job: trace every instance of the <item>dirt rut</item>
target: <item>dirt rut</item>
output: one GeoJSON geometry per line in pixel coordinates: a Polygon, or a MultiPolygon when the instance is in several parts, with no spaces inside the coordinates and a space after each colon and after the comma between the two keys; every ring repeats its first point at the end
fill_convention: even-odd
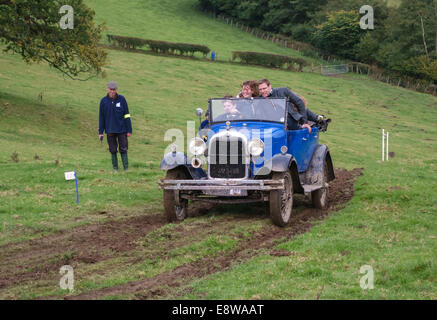
{"type": "Polygon", "coordinates": [[[331,183],[329,193],[329,208],[325,210],[318,210],[311,207],[308,201],[298,201],[297,205],[304,206],[292,219],[290,225],[286,228],[279,228],[273,225],[266,226],[249,239],[245,239],[239,242],[235,250],[216,256],[204,257],[191,263],[187,263],[172,270],[147,279],[131,282],[121,285],[88,292],[80,295],[66,297],[66,299],[97,299],[107,296],[133,294],[139,299],[165,298],[167,293],[165,288],[174,287],[186,284],[195,279],[203,277],[213,273],[229,269],[232,265],[246,261],[263,252],[275,256],[282,256],[291,255],[291,252],[273,249],[280,242],[287,241],[296,235],[308,231],[312,225],[311,221],[323,218],[332,212],[342,209],[353,196],[353,184],[357,177],[362,174],[362,169],[355,169],[351,171],[336,169],[336,179],[331,183]]]}
{"type": "MultiPolygon", "coordinates": [[[[39,239],[5,245],[0,247],[0,290],[5,291],[10,287],[27,282],[35,282],[46,279],[59,279],[59,266],[66,264],[74,265],[95,263],[133,252],[138,245],[137,240],[142,239],[151,232],[159,229],[167,223],[162,214],[150,214],[144,216],[128,218],[123,220],[113,220],[102,223],[87,225],[59,232],[39,239]]],[[[166,293],[162,288],[175,287],[216,272],[228,269],[235,263],[241,263],[263,252],[275,256],[289,255],[289,252],[272,249],[279,241],[285,241],[310,229],[312,220],[321,219],[332,212],[343,208],[353,195],[353,184],[363,169],[355,169],[351,171],[336,168],[336,179],[330,184],[329,195],[330,207],[326,210],[319,210],[312,208],[310,202],[302,197],[297,197],[295,204],[296,212],[288,228],[279,228],[271,224],[266,225],[248,239],[241,239],[235,249],[217,256],[208,256],[153,277],[109,288],[88,292],[75,296],[67,296],[66,299],[96,299],[109,295],[133,294],[140,299],[165,297],[166,293]]],[[[249,214],[238,215],[222,218],[208,225],[195,225],[185,228],[178,226],[171,231],[178,235],[177,237],[170,236],[156,254],[164,259],[167,252],[173,248],[184,245],[180,240],[190,238],[205,237],[217,228],[222,228],[228,225],[237,225],[239,220],[251,221],[268,218],[265,214],[255,215],[249,214]]],[[[196,216],[206,213],[212,206],[208,204],[195,203],[190,209],[189,216],[196,216]]]]}

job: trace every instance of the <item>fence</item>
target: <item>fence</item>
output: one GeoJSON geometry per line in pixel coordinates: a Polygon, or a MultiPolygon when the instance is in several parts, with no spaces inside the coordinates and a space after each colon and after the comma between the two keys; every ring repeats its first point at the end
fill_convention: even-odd
{"type": "Polygon", "coordinates": [[[349,72],[347,64],[342,64],[340,65],[331,65],[321,66],[321,74],[326,76],[333,75],[348,73],[349,72]]]}

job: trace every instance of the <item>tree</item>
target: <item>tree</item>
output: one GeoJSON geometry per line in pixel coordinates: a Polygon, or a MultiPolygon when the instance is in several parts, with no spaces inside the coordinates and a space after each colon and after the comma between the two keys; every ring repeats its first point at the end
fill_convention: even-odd
{"type": "Polygon", "coordinates": [[[253,27],[260,28],[260,23],[263,19],[265,9],[268,5],[268,0],[255,1],[251,0],[245,0],[238,5],[236,10],[235,10],[238,14],[237,18],[243,23],[248,26],[253,27]]]}
{"type": "Polygon", "coordinates": [[[87,74],[88,78],[101,73],[107,55],[98,45],[104,25],[96,26],[93,21],[95,13],[84,4],[82,0],[0,0],[0,27],[2,31],[0,35],[0,41],[6,44],[5,51],[20,54],[27,63],[44,61],[72,79],[85,80],[77,76],[87,74]],[[73,10],[73,29],[61,29],[61,18],[68,13],[60,13],[60,8],[68,4],[73,10]]]}
{"type": "Polygon", "coordinates": [[[433,1],[429,0],[403,0],[399,7],[399,19],[392,24],[392,37],[387,40],[398,42],[402,45],[402,49],[406,54],[406,59],[416,56],[427,54],[429,45],[431,50],[434,45],[433,41],[429,42],[427,46],[427,41],[432,40],[437,29],[437,21],[433,6],[433,1]]]}
{"type": "Polygon", "coordinates": [[[357,11],[345,11],[341,10],[328,14],[328,20],[322,24],[316,27],[316,30],[313,35],[313,40],[317,47],[337,55],[353,59],[355,56],[355,47],[360,41],[362,34],[359,23],[359,15],[357,11]]]}

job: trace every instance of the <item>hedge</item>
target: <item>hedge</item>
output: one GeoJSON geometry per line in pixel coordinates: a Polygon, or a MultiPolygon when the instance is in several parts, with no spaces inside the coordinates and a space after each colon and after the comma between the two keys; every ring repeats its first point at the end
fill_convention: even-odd
{"type": "Polygon", "coordinates": [[[282,68],[284,67],[289,70],[302,72],[304,66],[310,65],[305,59],[294,57],[285,56],[272,54],[255,52],[237,51],[232,51],[232,60],[240,59],[240,61],[247,64],[260,65],[268,67],[282,68]]]}
{"type": "Polygon", "coordinates": [[[109,43],[125,49],[135,49],[147,46],[151,49],[150,50],[156,53],[173,54],[185,55],[189,55],[193,56],[195,52],[199,52],[206,56],[211,50],[207,47],[202,45],[183,43],[176,43],[163,41],[143,39],[132,37],[128,37],[108,34],[107,36],[109,43]]]}

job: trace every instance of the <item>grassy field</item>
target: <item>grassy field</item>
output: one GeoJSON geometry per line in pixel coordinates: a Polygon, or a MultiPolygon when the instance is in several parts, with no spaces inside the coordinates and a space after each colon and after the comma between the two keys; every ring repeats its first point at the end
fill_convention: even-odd
{"type": "MultiPolygon", "coordinates": [[[[27,65],[16,55],[0,53],[0,240],[2,260],[0,267],[0,278],[19,266],[19,261],[6,260],[8,252],[29,244],[28,240],[45,239],[93,225],[103,226],[113,220],[140,219],[144,216],[160,217],[162,213],[162,192],[157,189],[157,179],[164,177],[159,165],[165,149],[171,142],[163,140],[166,129],[177,128],[185,132],[187,120],[198,121],[193,111],[198,107],[206,108],[208,98],[238,93],[242,80],[268,77],[274,86],[287,86],[308,99],[310,110],[333,118],[328,133],[321,136],[321,142],[329,145],[335,166],[347,169],[364,168],[363,175],[355,185],[355,195],[345,208],[322,221],[316,221],[310,231],[287,240],[279,239],[275,249],[292,252],[290,256],[272,257],[266,249],[246,261],[237,261],[227,270],[193,278],[187,277],[178,288],[169,287],[153,297],[169,297],[203,299],[436,299],[437,175],[437,98],[380,83],[355,74],[329,78],[310,73],[294,73],[277,70],[115,51],[109,51],[108,78],[82,82],[67,80],[45,65],[27,65]],[[97,138],[98,104],[109,79],[116,80],[130,107],[134,132],[129,142],[130,172],[112,174],[106,143],[100,144],[97,138]],[[360,288],[360,268],[365,264],[374,268],[375,288],[367,291],[360,288]],[[381,162],[381,128],[390,132],[390,150],[396,155],[387,162],[381,162]],[[80,202],[77,206],[74,182],[64,180],[64,172],[75,170],[78,174],[80,202]]],[[[65,297],[67,293],[59,289],[59,266],[71,260],[77,271],[75,294],[85,294],[93,290],[120,286],[132,281],[142,281],[208,258],[212,261],[225,253],[236,250],[257,232],[272,227],[268,217],[252,207],[212,209],[207,215],[168,225],[159,220],[156,229],[145,235],[139,227],[134,250],[120,252],[111,247],[99,253],[103,258],[94,263],[73,259],[83,253],[64,246],[43,262],[37,259],[36,271],[50,262],[52,279],[29,279],[0,286],[0,298],[65,297]]],[[[96,12],[97,21],[107,21],[109,33],[172,41],[190,42],[208,45],[226,60],[234,49],[290,54],[295,53],[251,36],[196,12],[192,0],[174,1],[129,1],[127,5],[116,1],[86,1],[96,12]]],[[[149,298],[148,289],[140,286],[140,295],[114,290],[101,298],[149,298]]],[[[113,228],[124,234],[114,223],[113,228]]],[[[30,257],[26,267],[33,263],[30,257]]]]}
{"type": "MultiPolygon", "coordinates": [[[[216,59],[220,61],[229,61],[232,57],[232,51],[252,51],[272,53],[292,56],[303,57],[300,52],[281,47],[269,41],[263,41],[220,20],[213,19],[196,8],[196,1],[190,0],[182,0],[174,1],[166,0],[158,2],[150,0],[143,1],[113,2],[108,3],[97,0],[88,0],[87,2],[96,12],[96,22],[106,22],[107,28],[106,33],[148,39],[200,44],[207,46],[216,53],[216,59]]],[[[304,57],[309,63],[320,64],[320,60],[304,57]]],[[[202,54],[195,54],[200,58],[202,54]]],[[[104,43],[108,42],[105,36],[104,43]]]]}

